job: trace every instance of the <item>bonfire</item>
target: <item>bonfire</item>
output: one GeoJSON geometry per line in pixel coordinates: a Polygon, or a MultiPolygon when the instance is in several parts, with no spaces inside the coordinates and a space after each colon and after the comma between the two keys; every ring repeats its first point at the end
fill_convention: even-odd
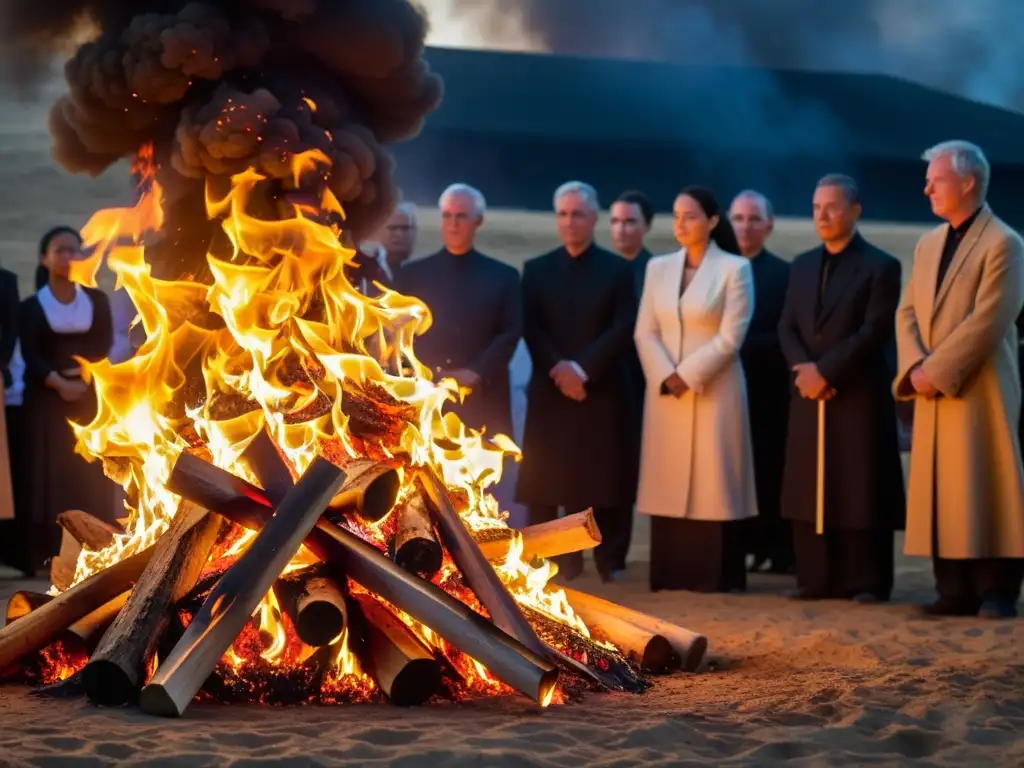
{"type": "MultiPolygon", "coordinates": [[[[50,594],[18,593],[10,602],[0,640],[0,670],[9,679],[30,680],[52,694],[80,692],[102,705],[136,703],[150,714],[178,716],[195,700],[328,704],[385,699],[400,704],[518,693],[546,706],[594,689],[641,692],[649,674],[697,667],[707,645],[703,637],[603,600],[549,583],[558,570],[548,558],[595,546],[601,539],[590,512],[513,532],[488,489],[500,479],[503,461],[519,452],[509,437],[468,429],[445,406],[464,395],[451,380],[435,381],[415,356],[414,339],[431,327],[430,311],[420,302],[379,287],[377,297],[360,295],[348,278],[356,242],[393,204],[389,162],[376,139],[408,136],[439,99],[440,86],[421,62],[423,21],[404,0],[318,4],[284,11],[284,41],[267,21],[278,4],[262,0],[240,21],[218,6],[189,4],[175,14],[139,16],[114,36],[108,27],[124,14],[96,15],[100,33],[67,65],[71,93],[53,109],[57,153],[73,170],[96,169],[131,151],[140,186],[135,206],[97,211],[82,232],[89,258],[75,264],[73,279],[91,287],[104,264],[133,300],[145,340],[134,359],[82,364],[99,402],[90,424],[74,425],[79,453],[124,488],[125,514],[116,527],[71,509],[61,517],[66,543],[52,564],[50,594]],[[413,34],[386,83],[416,107],[390,105],[365,125],[354,124],[335,100],[305,88],[269,93],[274,47],[299,38],[319,56],[317,30],[355,6],[390,9],[413,34]],[[137,44],[165,69],[160,92],[114,90],[99,98],[83,70],[114,77],[101,52],[137,44]],[[114,140],[96,140],[96,111],[115,120],[118,98],[153,118],[114,140]],[[68,147],[85,150],[90,163],[67,160],[68,147]],[[188,56],[220,61],[206,70],[188,56]],[[166,98],[174,73],[183,78],[166,98]]],[[[344,86],[358,92],[348,59],[344,86]]]]}

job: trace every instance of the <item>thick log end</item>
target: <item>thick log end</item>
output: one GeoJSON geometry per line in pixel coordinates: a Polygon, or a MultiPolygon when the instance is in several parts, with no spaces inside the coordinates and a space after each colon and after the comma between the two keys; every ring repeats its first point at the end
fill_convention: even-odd
{"type": "Polygon", "coordinates": [[[180,709],[171,695],[163,685],[150,683],[142,689],[139,699],[140,709],[147,714],[156,716],[172,718],[180,717],[185,709],[180,709]]]}
{"type": "Polygon", "coordinates": [[[538,692],[536,698],[541,707],[546,707],[550,704],[556,689],[557,682],[559,677],[559,672],[557,668],[553,668],[545,671],[542,675],[538,687],[538,692]]]}
{"type": "Polygon", "coordinates": [[[701,665],[706,654],[708,646],[708,639],[702,635],[698,635],[693,641],[681,659],[681,670],[685,672],[696,672],[701,665]]]}
{"type": "Polygon", "coordinates": [[[397,499],[401,487],[401,483],[398,471],[393,468],[389,468],[373,480],[366,489],[360,510],[360,516],[369,521],[376,522],[380,520],[391,511],[397,499]]]}
{"type": "Polygon", "coordinates": [[[118,664],[106,659],[99,658],[90,661],[82,671],[82,680],[86,694],[90,701],[101,706],[114,707],[132,702],[139,694],[138,681],[124,671],[118,664]]]}
{"type": "Polygon", "coordinates": [[[443,552],[441,546],[436,540],[428,539],[413,539],[408,541],[395,552],[395,562],[406,571],[430,579],[440,570],[443,558],[443,552]]]}
{"type": "Polygon", "coordinates": [[[314,648],[329,645],[339,637],[345,628],[347,621],[346,616],[334,602],[315,600],[307,603],[296,618],[296,633],[304,643],[314,648]]]}
{"type": "Polygon", "coordinates": [[[411,659],[402,669],[392,682],[389,699],[393,703],[400,706],[418,706],[424,704],[440,687],[442,675],[440,666],[434,658],[411,659]]]}
{"type": "Polygon", "coordinates": [[[664,674],[680,668],[682,660],[669,641],[661,635],[653,635],[644,649],[641,665],[645,671],[655,674],[664,674]]]}

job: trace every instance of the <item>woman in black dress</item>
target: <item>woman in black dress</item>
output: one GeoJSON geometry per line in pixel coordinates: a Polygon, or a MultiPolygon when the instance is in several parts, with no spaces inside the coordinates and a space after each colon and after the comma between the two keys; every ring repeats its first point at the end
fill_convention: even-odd
{"type": "Polygon", "coordinates": [[[96,413],[95,390],[83,381],[76,357],[91,361],[106,358],[112,342],[112,327],[109,300],[101,291],[78,286],[69,280],[71,262],[82,258],[82,242],[77,230],[60,226],[45,234],[40,245],[40,259],[48,274],[46,285],[21,304],[19,328],[25,368],[24,408],[27,457],[25,465],[29,480],[27,519],[21,527],[27,534],[24,570],[29,573],[40,570],[47,559],[58,553],[61,536],[55,517],[62,512],[76,508],[110,522],[115,516],[115,487],[103,474],[99,462],[90,463],[75,452],[76,439],[68,421],[87,424],[96,413]]]}

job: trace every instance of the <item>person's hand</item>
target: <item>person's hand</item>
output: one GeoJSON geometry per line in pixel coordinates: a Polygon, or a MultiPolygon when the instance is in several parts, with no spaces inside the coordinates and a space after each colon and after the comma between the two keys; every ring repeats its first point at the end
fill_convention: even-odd
{"type": "Polygon", "coordinates": [[[939,392],[919,365],[912,370],[910,377],[911,384],[917,393],[927,399],[932,399],[938,396],[939,392]]]}
{"type": "Polygon", "coordinates": [[[567,386],[573,386],[577,384],[582,386],[585,382],[570,361],[561,361],[552,368],[549,374],[559,388],[563,389],[567,386]]]}
{"type": "Polygon", "coordinates": [[[676,373],[672,373],[663,383],[663,387],[673,396],[677,398],[681,397],[688,389],[686,382],[676,373]]]}
{"type": "Polygon", "coordinates": [[[563,385],[558,386],[563,395],[577,402],[582,402],[586,400],[587,396],[586,390],[581,380],[577,379],[574,381],[566,379],[563,385]]]}
{"type": "Polygon", "coordinates": [[[475,372],[466,368],[444,372],[443,376],[454,379],[460,388],[473,389],[480,383],[481,377],[475,372]]]}
{"type": "Polygon", "coordinates": [[[58,392],[63,399],[68,402],[73,402],[78,400],[88,392],[88,387],[85,382],[79,379],[65,380],[58,389],[58,392]]]}
{"type": "Polygon", "coordinates": [[[836,394],[818,370],[815,363],[804,363],[793,366],[792,370],[796,373],[795,385],[805,399],[829,399],[836,394]]]}

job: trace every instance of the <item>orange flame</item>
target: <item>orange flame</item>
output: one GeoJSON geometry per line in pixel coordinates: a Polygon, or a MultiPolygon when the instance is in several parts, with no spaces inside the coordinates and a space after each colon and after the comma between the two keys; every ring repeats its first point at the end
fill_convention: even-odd
{"type": "MultiPolygon", "coordinates": [[[[270,222],[249,216],[246,203],[265,178],[251,169],[234,177],[229,192],[220,198],[207,190],[207,215],[219,224],[231,245],[230,256],[206,256],[212,283],[155,279],[146,260],[146,241],[163,227],[162,194],[151,147],[143,150],[133,167],[142,177],[141,196],[136,206],[98,211],[82,231],[89,258],[78,264],[72,278],[91,286],[103,259],[134,303],[147,338],[135,357],[117,365],[105,360],[83,366],[97,389],[98,411],[91,424],[75,427],[80,454],[103,462],[105,471],[125,488],[129,504],[125,532],[100,552],[82,550],[74,583],[152,544],[172,520],[180,500],[165,487],[176,458],[197,434],[218,466],[252,480],[240,456],[257,434],[266,429],[299,475],[326,444],[353,458],[371,450],[378,456],[399,456],[408,464],[432,466],[465,503],[460,511],[468,528],[504,527],[504,515],[487,489],[500,480],[503,460],[519,451],[506,435],[482,436],[442,409],[458,395],[454,381],[432,382],[430,372],[415,357],[412,340],[431,326],[431,313],[421,302],[386,290],[376,299],[358,294],[344,273],[356,253],[342,244],[338,225],[317,220],[344,221],[341,205],[326,191],[315,209],[295,204],[290,217],[270,222]],[[394,443],[369,445],[352,434],[345,407],[351,395],[371,389],[384,393],[411,412],[394,443]],[[182,403],[191,363],[200,362],[206,396],[194,407],[182,403]],[[219,403],[242,404],[224,413],[219,403]],[[211,313],[222,323],[204,322],[211,313]]],[[[537,568],[521,560],[522,546],[515,546],[496,570],[517,600],[589,634],[560,591],[546,586],[554,570],[546,563],[537,568]]],[[[258,609],[263,661],[297,658],[271,592],[258,609]]],[[[316,150],[294,156],[292,166],[295,183],[324,172],[330,160],[316,150]]],[[[468,660],[461,673],[497,691],[501,686],[478,663],[468,660]]],[[[356,675],[345,637],[334,664],[342,677],[356,675]]],[[[427,629],[404,617],[436,649],[451,650],[427,629]]],[[[248,659],[232,649],[223,660],[233,668],[243,668],[248,659]]],[[[314,561],[304,549],[290,566],[297,569],[314,561]]],[[[240,553],[252,538],[249,534],[234,542],[240,553]]],[[[362,533],[380,542],[381,530],[369,528],[362,533]]]]}

